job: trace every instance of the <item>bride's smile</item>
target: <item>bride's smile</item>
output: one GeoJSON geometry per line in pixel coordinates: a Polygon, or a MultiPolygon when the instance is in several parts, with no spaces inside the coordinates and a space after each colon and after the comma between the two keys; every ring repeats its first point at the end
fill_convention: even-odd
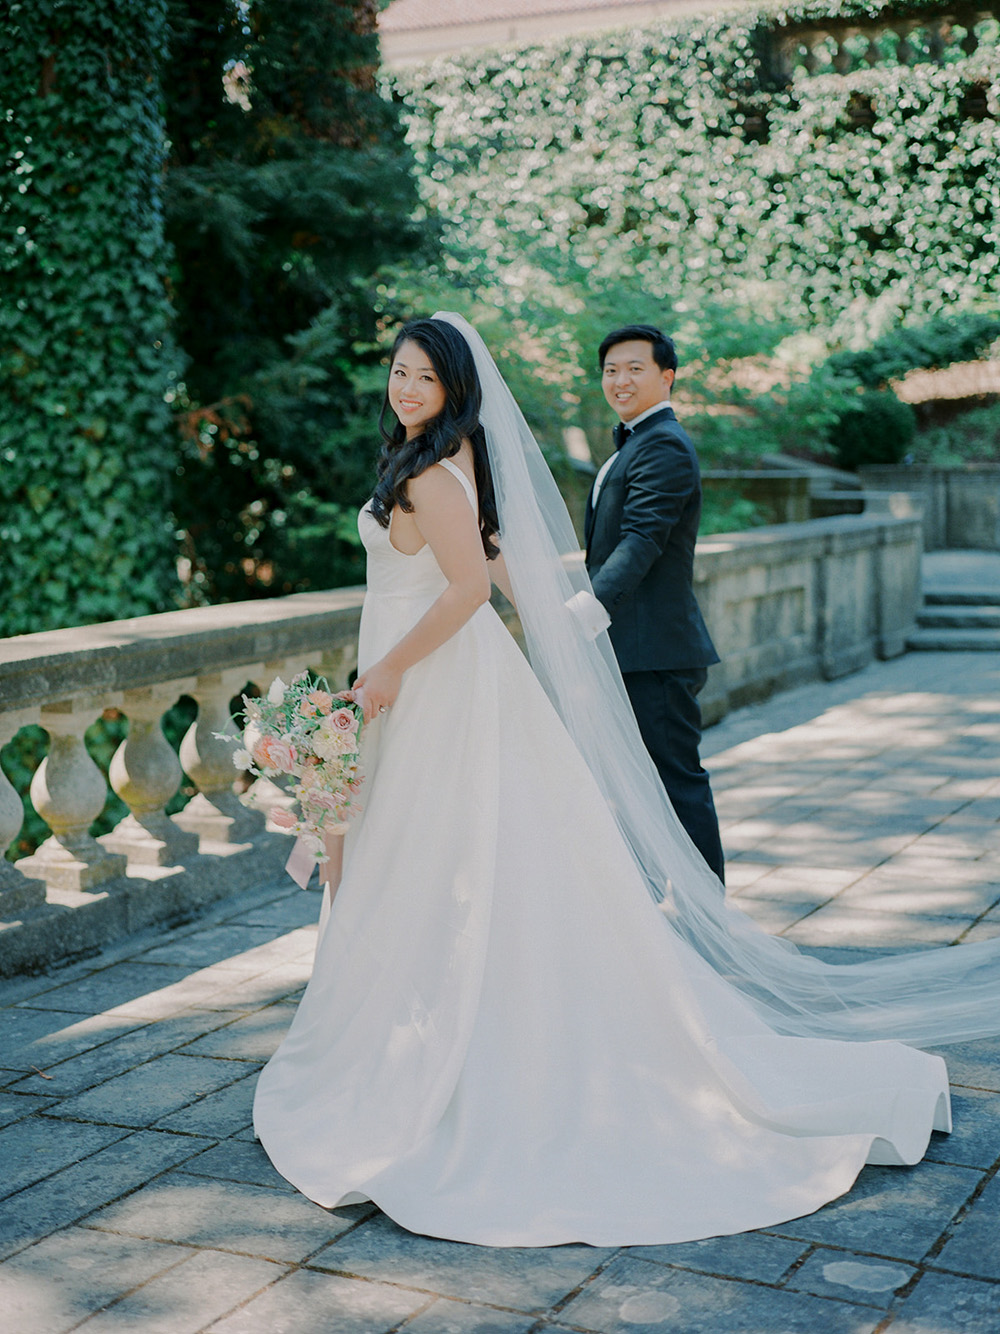
{"type": "Polygon", "coordinates": [[[391,368],[388,387],[388,395],[390,406],[405,430],[408,439],[420,434],[426,424],[439,415],[445,406],[446,396],[445,390],[424,352],[413,341],[407,341],[400,348],[391,368]]]}

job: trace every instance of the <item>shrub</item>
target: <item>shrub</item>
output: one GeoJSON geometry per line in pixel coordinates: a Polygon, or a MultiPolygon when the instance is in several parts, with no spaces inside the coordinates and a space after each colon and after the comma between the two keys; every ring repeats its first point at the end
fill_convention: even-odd
{"type": "Polygon", "coordinates": [[[914,462],[939,467],[954,467],[969,463],[1000,463],[1000,402],[988,406],[971,409],[954,418],[949,423],[920,432],[915,438],[910,452],[914,462]]]}
{"type": "Polygon", "coordinates": [[[166,38],[165,0],[125,6],[116,0],[35,0],[5,6],[0,57],[0,155],[9,187],[0,206],[4,238],[0,250],[0,579],[4,590],[0,634],[9,635],[156,611],[171,605],[178,589],[169,503],[174,441],[164,396],[178,361],[170,339],[166,286],[169,258],[162,224],[163,125],[159,76],[166,38]]]}
{"type": "Polygon", "coordinates": [[[911,406],[900,401],[890,390],[864,390],[850,407],[843,411],[831,433],[831,442],[835,446],[838,466],[852,471],[863,465],[876,464],[894,464],[901,461],[914,437],[916,426],[916,414],[911,406]]]}
{"type": "Polygon", "coordinates": [[[915,369],[939,369],[954,363],[974,360],[983,355],[1000,335],[1000,315],[969,312],[958,315],[942,315],[918,326],[895,329],[878,339],[868,348],[837,353],[829,358],[827,365],[834,373],[853,377],[868,388],[879,388],[915,369]]]}

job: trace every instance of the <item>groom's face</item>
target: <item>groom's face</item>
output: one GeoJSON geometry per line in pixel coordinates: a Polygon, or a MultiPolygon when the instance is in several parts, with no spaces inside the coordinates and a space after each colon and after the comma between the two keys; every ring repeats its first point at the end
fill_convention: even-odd
{"type": "Polygon", "coordinates": [[[659,368],[653,357],[651,344],[643,340],[631,340],[611,346],[607,351],[602,372],[602,388],[607,401],[622,421],[627,422],[659,403],[669,400],[674,374],[672,370],[659,368]]]}

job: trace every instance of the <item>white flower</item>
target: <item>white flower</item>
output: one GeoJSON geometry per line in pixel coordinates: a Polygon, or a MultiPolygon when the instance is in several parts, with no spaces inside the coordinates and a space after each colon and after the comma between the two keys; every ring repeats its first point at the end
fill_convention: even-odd
{"type": "Polygon", "coordinates": [[[276,677],[271,684],[269,688],[267,697],[269,702],[276,705],[280,704],[284,701],[286,690],[286,686],[280,677],[276,677]]]}
{"type": "Polygon", "coordinates": [[[252,764],[252,757],[249,751],[241,748],[236,750],[233,755],[233,763],[236,769],[240,771],[248,770],[252,764]]]}

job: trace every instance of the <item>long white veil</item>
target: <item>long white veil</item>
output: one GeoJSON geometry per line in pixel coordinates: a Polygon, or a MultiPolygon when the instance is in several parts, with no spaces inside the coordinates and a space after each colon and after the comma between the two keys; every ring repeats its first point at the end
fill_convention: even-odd
{"type": "Polygon", "coordinates": [[[766,933],[745,914],[726,904],[722,888],[678,821],[643,745],[607,633],[591,638],[581,620],[566,610],[566,602],[582,589],[592,592],[569,515],[534,437],[480,335],[460,315],[440,311],[433,316],[458,328],[472,349],[483,392],[482,414],[496,495],[502,545],[531,664],[607,799],[628,847],[654,898],[663,906],[665,924],[678,932],[717,972],[740,990],[771,1027],[782,1034],[849,1039],[894,1038],[920,1046],[959,1041],[1000,1033],[1000,939],[845,965],[830,965],[799,952],[791,943],[766,933]]]}

